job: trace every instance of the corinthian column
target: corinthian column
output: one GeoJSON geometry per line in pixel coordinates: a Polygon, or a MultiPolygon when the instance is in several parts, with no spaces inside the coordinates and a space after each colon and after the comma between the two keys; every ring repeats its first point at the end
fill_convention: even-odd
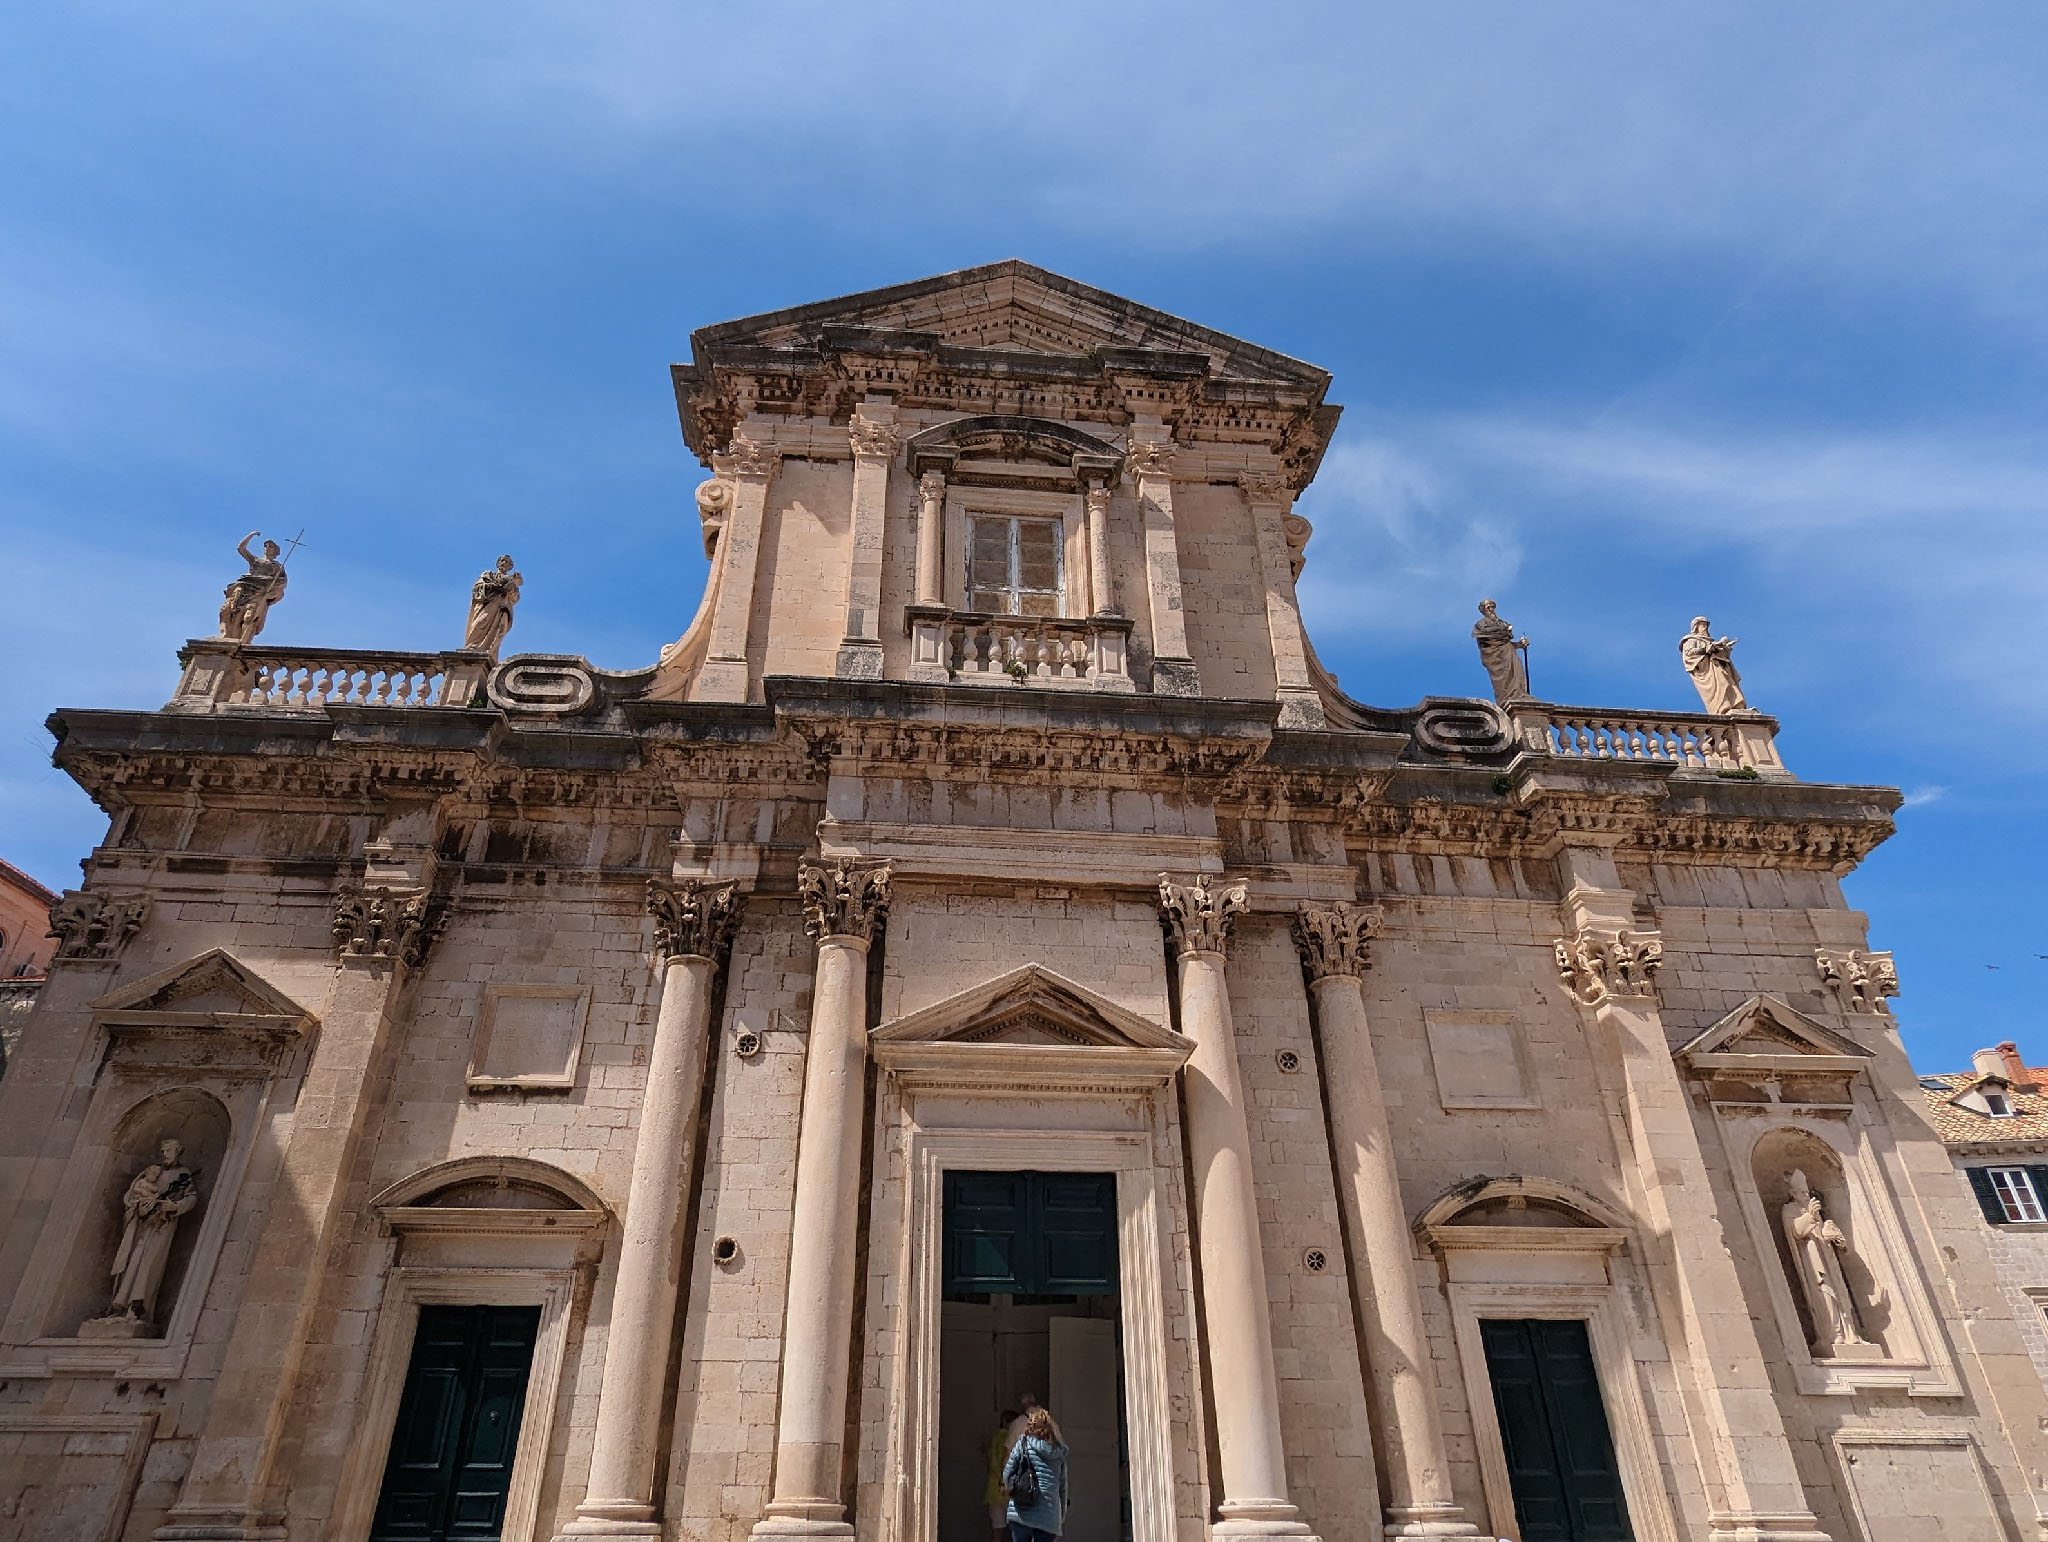
{"type": "Polygon", "coordinates": [[[915,600],[918,605],[934,606],[943,604],[942,559],[942,536],[946,479],[944,471],[934,467],[923,470],[919,478],[919,493],[916,553],[915,600]]]}
{"type": "Polygon", "coordinates": [[[1369,966],[1369,943],[1381,925],[1378,907],[1304,905],[1294,922],[1320,1030],[1322,1066],[1344,1219],[1358,1265],[1351,1274],[1354,1307],[1363,1332],[1376,1422],[1386,1453],[1390,1499],[1386,1535],[1409,1537],[1467,1536],[1476,1533],[1454,1501],[1415,1273],[1412,1247],[1362,990],[1362,974],[1369,966]]]}
{"type": "Polygon", "coordinates": [[[852,1536],[840,1495],[849,1365],[866,1054],[866,966],[871,940],[883,921],[890,893],[887,863],[843,858],[831,864],[807,857],[798,873],[807,930],[818,945],[801,1118],[783,1347],[783,1378],[772,1497],[753,1535],[852,1536]]]}
{"type": "Polygon", "coordinates": [[[1246,908],[1246,888],[1240,881],[1213,887],[1207,875],[1182,885],[1160,875],[1159,902],[1177,957],[1181,1030],[1196,1043],[1183,1075],[1199,1249],[1202,1300],[1218,1438],[1223,1493],[1213,1534],[1220,1537],[1306,1536],[1309,1531],[1288,1499],[1263,1255],[1251,1166],[1250,1142],[1225,975],[1225,948],[1230,920],[1246,908]]]}
{"type": "Polygon", "coordinates": [[[688,1193],[715,975],[744,903],[733,881],[711,884],[688,878],[676,884],[650,882],[647,907],[654,917],[656,955],[665,968],[636,1141],[586,1494],[564,1536],[660,1536],[653,1500],[659,1455],[657,1444],[677,1301],[683,1244],[683,1202],[688,1193]]]}

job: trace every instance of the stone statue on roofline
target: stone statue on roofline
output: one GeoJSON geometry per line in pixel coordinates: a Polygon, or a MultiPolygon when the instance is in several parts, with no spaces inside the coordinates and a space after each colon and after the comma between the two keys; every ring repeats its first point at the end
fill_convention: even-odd
{"type": "Polygon", "coordinates": [[[253,530],[243,537],[236,550],[249,566],[247,572],[231,581],[224,591],[224,600],[219,617],[219,636],[235,643],[252,642],[265,626],[268,609],[284,596],[288,579],[277,541],[264,540],[260,557],[251,552],[249,543],[261,533],[253,530]]]}
{"type": "Polygon", "coordinates": [[[495,661],[513,623],[513,611],[520,597],[524,576],[514,570],[513,557],[502,554],[493,568],[482,573],[473,585],[471,604],[462,647],[466,650],[485,652],[495,661]]]}
{"type": "Polygon", "coordinates": [[[1482,662],[1490,678],[1495,702],[1505,706],[1532,699],[1528,676],[1526,654],[1529,644],[1527,636],[1517,639],[1512,625],[1496,615],[1496,600],[1488,598],[1479,602],[1480,619],[1471,630],[1482,662]]]}
{"type": "Polygon", "coordinates": [[[1707,712],[1718,715],[1731,715],[1753,711],[1744,696],[1739,675],[1732,661],[1732,649],[1739,640],[1731,637],[1713,638],[1708,617],[1694,617],[1690,631],[1678,642],[1681,659],[1699,693],[1707,712]]]}

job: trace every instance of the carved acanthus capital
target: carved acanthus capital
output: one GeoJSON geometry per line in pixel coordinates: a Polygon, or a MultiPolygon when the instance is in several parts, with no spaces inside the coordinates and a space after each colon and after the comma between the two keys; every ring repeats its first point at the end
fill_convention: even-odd
{"type": "Polygon", "coordinates": [[[781,452],[773,446],[754,439],[741,432],[735,431],[725,451],[712,457],[714,469],[723,477],[767,478],[773,474],[779,462],[781,452]]]}
{"type": "Polygon", "coordinates": [[[60,938],[55,958],[97,961],[112,958],[145,920],[148,902],[140,896],[112,897],[79,891],[66,891],[49,909],[49,934],[60,938]]]}
{"type": "Polygon", "coordinates": [[[1247,887],[1243,881],[1226,881],[1218,885],[1208,874],[1199,874],[1191,884],[1176,883],[1166,874],[1159,875],[1158,901],[1163,921],[1177,954],[1196,952],[1224,953],[1232,920],[1248,908],[1247,887]]]}
{"type": "Polygon", "coordinates": [[[1166,441],[1139,441],[1131,444],[1126,452],[1126,471],[1134,477],[1169,477],[1175,457],[1175,445],[1166,441]]]}
{"type": "Polygon", "coordinates": [[[441,925],[441,905],[427,890],[348,885],[338,893],[332,931],[341,959],[393,960],[418,969],[441,925]]]}
{"type": "Polygon", "coordinates": [[[1843,1011],[1851,1013],[1890,1015],[1885,999],[1900,994],[1900,984],[1891,952],[1871,953],[1856,949],[1840,950],[1823,947],[1815,950],[1816,967],[1824,983],[1835,995],[1843,1011]]]}
{"type": "Polygon", "coordinates": [[[654,920],[656,961],[665,964],[680,957],[698,957],[717,962],[727,949],[737,928],[744,902],[736,881],[708,882],[693,877],[671,882],[655,879],[648,884],[647,909],[654,920]]]}
{"type": "Polygon", "coordinates": [[[1316,904],[1304,902],[1294,918],[1294,936],[1311,981],[1340,976],[1362,976],[1370,966],[1370,941],[1380,934],[1383,914],[1378,905],[1357,905],[1350,903],[1316,904]]]}
{"type": "Polygon", "coordinates": [[[936,469],[928,469],[922,473],[919,479],[919,494],[926,502],[935,506],[942,502],[945,494],[946,478],[944,472],[936,469]]]}
{"type": "Polygon", "coordinates": [[[901,436],[894,425],[874,420],[855,414],[850,421],[849,432],[851,447],[856,458],[893,459],[901,443],[901,436]]]}
{"type": "Polygon", "coordinates": [[[1555,955],[1561,981],[1574,998],[1590,1006],[1615,998],[1654,999],[1654,975],[1664,961],[1661,937],[1655,933],[1636,933],[1622,928],[1607,940],[1588,928],[1571,937],[1559,938],[1555,944],[1555,955]]]}
{"type": "Polygon", "coordinates": [[[1275,472],[1240,472],[1237,482],[1252,503],[1285,505],[1291,502],[1292,493],[1286,478],[1275,472]]]}
{"type": "Polygon", "coordinates": [[[807,934],[821,941],[833,937],[855,938],[868,943],[884,922],[890,898],[891,865],[884,859],[859,859],[843,857],[833,861],[807,857],[801,862],[798,875],[799,897],[804,911],[807,934]]]}
{"type": "Polygon", "coordinates": [[[1110,506],[1111,494],[1107,484],[1099,482],[1091,482],[1087,487],[1085,495],[1085,509],[1090,520],[1105,517],[1110,506]]]}

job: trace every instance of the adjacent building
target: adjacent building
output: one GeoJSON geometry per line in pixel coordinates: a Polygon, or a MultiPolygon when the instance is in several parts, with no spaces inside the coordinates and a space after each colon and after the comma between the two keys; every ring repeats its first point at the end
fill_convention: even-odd
{"type": "Polygon", "coordinates": [[[44,977],[44,971],[58,944],[49,927],[49,910],[58,897],[25,872],[0,859],[0,1075],[13,1055],[44,977]]]}
{"type": "Polygon", "coordinates": [[[564,655],[498,655],[521,575],[487,571],[448,653],[271,647],[255,639],[284,590],[281,554],[254,551],[160,711],[58,710],[56,761],[110,813],[109,832],[51,918],[62,942],[19,1062],[0,1086],[0,1539],[807,1538],[982,1542],[990,1439],[1028,1391],[1052,1406],[1071,1448],[1070,1542],[1490,1536],[1587,1542],[1990,1542],[2042,1534],[2048,1404],[1983,1218],[1931,1127],[1887,1004],[1898,985],[1839,883],[1892,829],[1894,790],[1799,781],[1704,620],[1680,655],[1711,711],[1585,709],[1529,699],[1512,629],[1489,608],[1476,633],[1493,700],[1443,680],[1407,707],[1354,701],[1318,663],[1295,598],[1313,532],[1299,511],[1337,422],[1323,369],[1013,261],[702,329],[673,377],[684,439],[709,469],[691,529],[644,532],[650,565],[701,539],[712,568],[658,662],[619,673],[564,655]]]}

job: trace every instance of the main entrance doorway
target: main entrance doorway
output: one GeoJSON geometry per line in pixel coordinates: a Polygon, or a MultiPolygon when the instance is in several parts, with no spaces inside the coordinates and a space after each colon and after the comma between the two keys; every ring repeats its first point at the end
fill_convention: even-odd
{"type": "Polygon", "coordinates": [[[534,1306],[464,1306],[422,1305],[371,1534],[371,1542],[493,1542],[501,1536],[541,1308],[534,1306]]]}
{"type": "Polygon", "coordinates": [[[1612,1440],[1585,1323],[1578,1320],[1485,1320],[1479,1324],[1522,1542],[1627,1542],[1632,1537],[1612,1440]]]}
{"type": "Polygon", "coordinates": [[[1062,1542],[1126,1542],[1131,1533],[1119,1290],[1115,1177],[1111,1174],[953,1171],[944,1176],[938,1542],[988,1542],[997,1524],[990,1512],[990,1470],[996,1436],[1028,1392],[1052,1410],[1068,1446],[1070,1503],[1062,1542]]]}

